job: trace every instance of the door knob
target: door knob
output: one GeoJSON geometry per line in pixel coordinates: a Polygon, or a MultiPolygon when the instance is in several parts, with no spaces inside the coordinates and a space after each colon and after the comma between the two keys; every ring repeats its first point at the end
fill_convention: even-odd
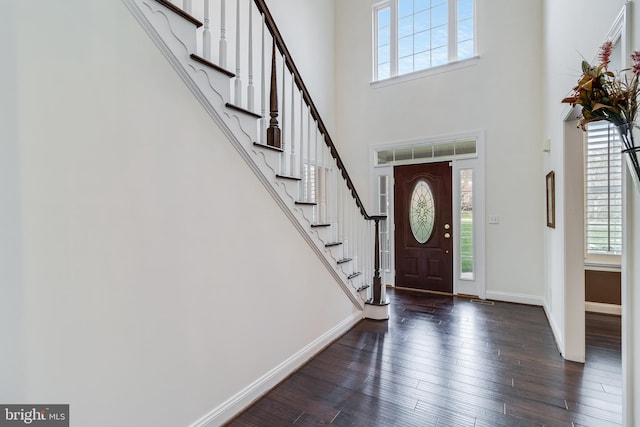
{"type": "Polygon", "coordinates": [[[450,233],[445,233],[444,236],[447,240],[448,239],[451,237],[450,233]]]}
{"type": "Polygon", "coordinates": [[[449,230],[451,228],[449,224],[448,223],[444,225],[444,229],[447,230],[449,230]]]}

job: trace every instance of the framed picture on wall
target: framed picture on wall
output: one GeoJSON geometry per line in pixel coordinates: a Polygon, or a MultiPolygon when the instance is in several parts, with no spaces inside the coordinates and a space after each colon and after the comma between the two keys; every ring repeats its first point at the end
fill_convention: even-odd
{"type": "Polygon", "coordinates": [[[550,171],[546,176],[546,208],[547,226],[551,228],[555,228],[555,175],[554,171],[550,171]]]}

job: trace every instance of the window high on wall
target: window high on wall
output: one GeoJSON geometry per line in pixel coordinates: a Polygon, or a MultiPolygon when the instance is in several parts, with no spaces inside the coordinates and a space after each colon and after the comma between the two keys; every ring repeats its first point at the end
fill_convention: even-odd
{"type": "Polygon", "coordinates": [[[373,10],[374,14],[374,81],[382,80],[419,71],[473,57],[475,52],[474,0],[387,0],[375,5],[373,10]]]}

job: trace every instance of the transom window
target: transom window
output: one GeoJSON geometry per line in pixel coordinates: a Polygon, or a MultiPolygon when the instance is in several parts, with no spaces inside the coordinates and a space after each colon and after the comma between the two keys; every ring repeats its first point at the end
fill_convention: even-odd
{"type": "Polygon", "coordinates": [[[387,0],[374,6],[374,81],[381,80],[422,70],[473,57],[475,52],[474,0],[387,0]]]}

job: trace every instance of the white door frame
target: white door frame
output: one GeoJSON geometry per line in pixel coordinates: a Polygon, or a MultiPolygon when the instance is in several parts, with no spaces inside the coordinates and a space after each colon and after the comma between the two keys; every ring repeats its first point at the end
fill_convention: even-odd
{"type": "Polygon", "coordinates": [[[451,134],[408,141],[401,141],[370,146],[371,170],[371,199],[376,206],[371,211],[380,212],[378,193],[379,191],[378,180],[380,176],[388,176],[387,214],[389,227],[389,242],[390,260],[388,268],[381,272],[384,284],[395,286],[394,198],[393,171],[394,166],[412,164],[448,161],[452,163],[452,192],[454,237],[454,261],[453,290],[454,294],[476,295],[482,299],[486,299],[486,259],[485,254],[486,240],[484,144],[484,130],[479,130],[462,133],[451,134]],[[473,169],[473,236],[474,270],[472,279],[460,277],[460,239],[455,230],[460,230],[460,172],[464,169],[473,169]],[[378,166],[376,156],[379,151],[410,148],[419,146],[447,144],[453,142],[474,140],[476,144],[476,153],[471,155],[462,155],[442,156],[426,159],[390,161],[378,166]]]}

